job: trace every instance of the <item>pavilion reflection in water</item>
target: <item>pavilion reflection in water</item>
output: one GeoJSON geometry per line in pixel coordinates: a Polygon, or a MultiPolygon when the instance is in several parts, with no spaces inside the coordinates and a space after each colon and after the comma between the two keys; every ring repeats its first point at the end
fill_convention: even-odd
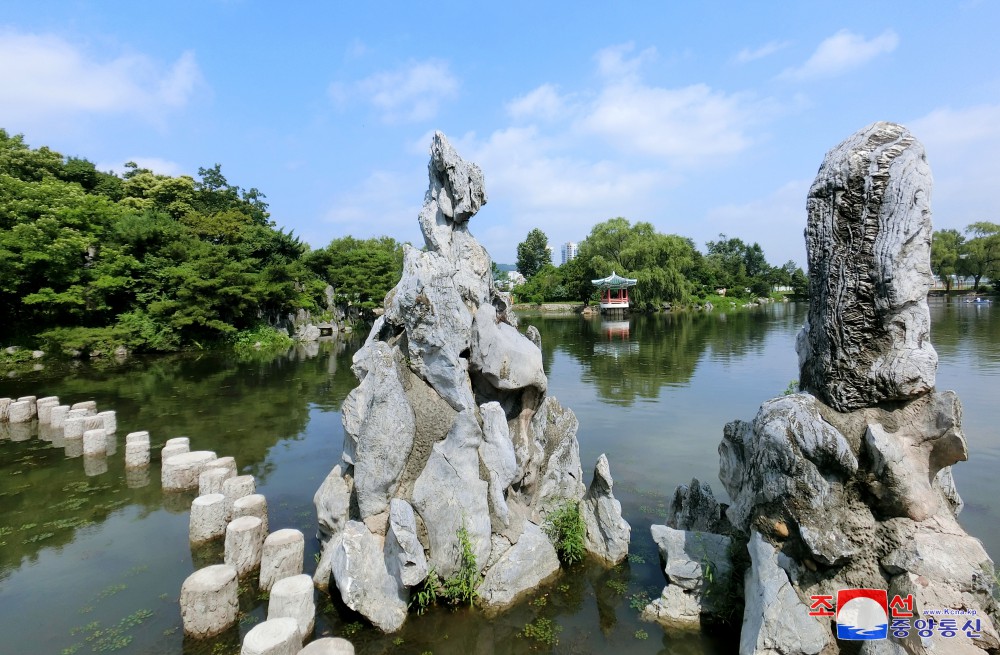
{"type": "Polygon", "coordinates": [[[601,332],[604,338],[594,344],[594,355],[610,356],[616,358],[628,354],[635,354],[639,352],[639,342],[630,340],[630,320],[601,320],[601,332]]]}

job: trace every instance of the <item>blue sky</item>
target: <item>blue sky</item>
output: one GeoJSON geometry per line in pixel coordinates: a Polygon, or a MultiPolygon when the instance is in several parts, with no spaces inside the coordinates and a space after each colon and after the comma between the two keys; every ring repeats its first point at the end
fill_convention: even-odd
{"type": "Polygon", "coordinates": [[[935,178],[933,201],[935,229],[1000,218],[996,193],[1000,170],[1000,3],[991,1],[837,2],[833,3],[635,2],[372,3],[215,1],[185,2],[34,2],[8,3],[0,20],[0,127],[66,154],[86,157],[106,171],[133,160],[164,174],[190,174],[218,162],[231,183],[264,191],[276,222],[316,247],[346,234],[420,241],[416,218],[426,186],[427,146],[435,128],[446,133],[464,157],[484,170],[489,201],[469,226],[498,262],[514,262],[516,245],[535,226],[545,231],[557,254],[562,241],[583,239],[595,223],[619,215],[694,239],[698,246],[722,233],[761,243],[771,263],[804,262],[805,193],[827,149],[876,119],[904,123],[924,142],[935,178]]]}

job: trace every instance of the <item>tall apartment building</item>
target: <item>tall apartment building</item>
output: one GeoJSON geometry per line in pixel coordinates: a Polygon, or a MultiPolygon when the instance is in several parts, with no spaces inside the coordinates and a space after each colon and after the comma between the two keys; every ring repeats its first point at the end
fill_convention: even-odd
{"type": "Polygon", "coordinates": [[[564,243],[561,250],[562,254],[562,259],[561,263],[564,264],[576,257],[578,253],[578,248],[577,243],[571,241],[564,243]]]}

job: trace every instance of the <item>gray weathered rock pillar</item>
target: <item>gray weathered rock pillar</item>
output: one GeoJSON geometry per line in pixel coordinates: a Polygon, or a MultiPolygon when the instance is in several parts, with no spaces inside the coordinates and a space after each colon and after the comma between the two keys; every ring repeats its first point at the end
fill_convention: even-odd
{"type": "Polygon", "coordinates": [[[910,399],[926,393],[934,387],[937,357],[930,340],[930,320],[926,297],[933,280],[930,264],[931,229],[930,202],[932,178],[923,147],[904,126],[880,121],[852,135],[827,154],[808,195],[806,236],[810,283],[810,310],[796,343],[800,365],[800,386],[839,411],[848,411],[888,401],[910,399]]]}
{"type": "Polygon", "coordinates": [[[225,536],[227,524],[225,497],[220,493],[197,496],[192,503],[189,526],[189,541],[193,543],[201,543],[225,536]]]}
{"type": "Polygon", "coordinates": [[[251,572],[260,565],[265,537],[261,520],[256,517],[246,516],[231,521],[226,528],[224,561],[235,568],[239,576],[243,576],[251,572]]]}
{"type": "Polygon", "coordinates": [[[273,586],[270,592],[268,610],[268,620],[276,618],[286,617],[295,619],[298,625],[300,636],[303,640],[311,636],[314,628],[315,616],[314,588],[311,577],[305,574],[300,574],[279,579],[273,586]]]}
{"type": "Polygon", "coordinates": [[[193,451],[174,455],[163,461],[161,474],[162,486],[165,491],[184,491],[197,489],[199,476],[205,463],[216,458],[216,453],[209,451],[193,451]]]}
{"type": "Polygon", "coordinates": [[[268,620],[261,623],[248,632],[242,644],[241,655],[296,655],[302,649],[302,638],[299,633],[298,623],[292,618],[283,617],[268,620]]]}
{"type": "Polygon", "coordinates": [[[182,585],[180,599],[180,606],[185,635],[199,640],[220,634],[236,624],[238,616],[238,583],[236,570],[231,566],[222,564],[210,566],[200,569],[189,576],[182,585]]]}
{"type": "Polygon", "coordinates": [[[297,529],[282,529],[268,535],[265,540],[263,546],[259,584],[260,590],[269,590],[278,580],[288,577],[301,574],[303,570],[304,548],[304,535],[297,529]]]}

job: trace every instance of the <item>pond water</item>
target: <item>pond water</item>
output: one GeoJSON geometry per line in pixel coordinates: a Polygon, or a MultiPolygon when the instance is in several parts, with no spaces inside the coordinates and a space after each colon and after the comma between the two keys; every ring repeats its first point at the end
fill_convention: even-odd
{"type": "MultiPolygon", "coordinates": [[[[273,359],[241,361],[223,352],[57,366],[0,380],[0,396],[58,395],[64,403],[90,399],[118,413],[117,452],[98,465],[69,457],[51,434],[0,429],[0,651],[31,654],[112,652],[181,654],[238,652],[239,638],[266,616],[266,602],[248,587],[242,591],[240,629],[218,640],[197,644],[183,639],[178,607],[180,584],[194,569],[221,557],[217,550],[191,552],[187,539],[189,496],[161,494],[157,451],[169,437],[189,436],[194,449],[235,456],[242,474],[253,474],[269,505],[271,529],[295,527],[307,534],[306,571],[312,573],[317,549],[313,493],[339,457],[342,441],[339,406],[355,383],[349,363],[363,336],[293,350],[273,359]],[[154,461],[146,478],[124,475],[124,434],[138,429],[151,432],[154,461]]],[[[648,526],[662,522],[674,487],[697,476],[725,496],[717,477],[717,447],[726,421],[752,418],[761,402],[782,393],[798,374],[793,340],[806,308],[789,303],[737,313],[663,315],[613,322],[597,318],[524,316],[521,329],[532,323],[540,329],[550,392],[580,418],[579,442],[587,482],[601,452],[608,455],[624,515],[634,528],[630,561],[611,571],[587,564],[576,567],[521,605],[496,618],[473,610],[440,608],[410,619],[400,634],[383,636],[339,604],[322,601],[315,635],[348,635],[360,653],[524,653],[538,650],[571,653],[732,653],[736,648],[732,635],[673,634],[639,621],[636,607],[659,592],[664,582],[648,526]],[[551,646],[521,634],[527,623],[552,629],[559,644],[551,646]]],[[[991,307],[932,301],[933,341],[940,357],[938,388],[956,390],[962,400],[971,460],[955,467],[955,479],[967,505],[960,519],[994,556],[1000,552],[1000,512],[990,500],[1000,494],[997,390],[1000,384],[1000,314],[991,307]]]]}

